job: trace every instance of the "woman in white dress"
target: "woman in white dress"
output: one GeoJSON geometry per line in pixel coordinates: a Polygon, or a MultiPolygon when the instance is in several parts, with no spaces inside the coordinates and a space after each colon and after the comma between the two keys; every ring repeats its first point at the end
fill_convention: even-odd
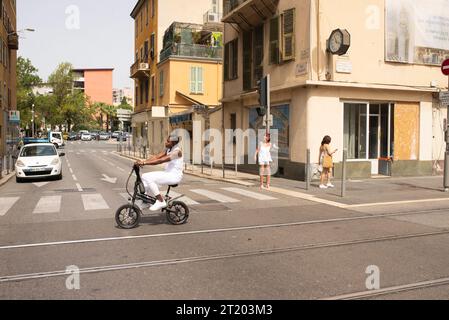
{"type": "Polygon", "coordinates": [[[260,168],[260,188],[263,189],[264,187],[264,176],[268,177],[267,178],[266,188],[268,189],[270,188],[271,172],[271,168],[270,166],[273,161],[271,155],[271,149],[272,147],[270,134],[267,133],[264,138],[264,142],[260,143],[255,155],[255,161],[258,160],[260,168]]]}

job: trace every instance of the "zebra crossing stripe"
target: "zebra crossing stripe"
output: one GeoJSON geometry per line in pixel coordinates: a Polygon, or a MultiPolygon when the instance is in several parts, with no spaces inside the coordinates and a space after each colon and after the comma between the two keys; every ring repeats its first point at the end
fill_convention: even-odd
{"type": "Polygon", "coordinates": [[[105,201],[101,194],[83,194],[82,196],[82,200],[85,211],[102,210],[111,209],[105,201]]]}
{"type": "MultiPolygon", "coordinates": [[[[178,200],[183,202],[187,205],[199,205],[199,203],[188,197],[184,196],[182,197],[176,200],[178,200]]],[[[173,191],[170,191],[170,196],[173,198],[175,198],[181,195],[181,194],[178,193],[173,191]]]]}
{"type": "Polygon", "coordinates": [[[61,196],[44,196],[46,197],[41,197],[33,212],[33,214],[52,213],[57,213],[60,211],[61,205],[61,196]]]}
{"type": "Polygon", "coordinates": [[[276,198],[265,195],[260,193],[252,192],[251,191],[238,188],[223,188],[221,189],[232,193],[233,193],[258,200],[266,201],[269,200],[276,200],[276,198]]]}
{"type": "Polygon", "coordinates": [[[0,216],[4,216],[11,208],[20,198],[18,197],[8,197],[6,198],[0,198],[0,216]]]}
{"type": "Polygon", "coordinates": [[[219,193],[214,192],[202,189],[196,189],[194,190],[190,190],[193,192],[219,202],[222,203],[236,203],[241,201],[230,197],[228,197],[219,193]]]}

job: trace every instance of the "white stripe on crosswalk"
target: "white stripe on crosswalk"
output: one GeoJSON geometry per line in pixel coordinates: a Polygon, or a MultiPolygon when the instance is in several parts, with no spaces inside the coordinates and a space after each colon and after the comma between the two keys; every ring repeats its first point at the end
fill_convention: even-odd
{"type": "Polygon", "coordinates": [[[218,193],[202,189],[196,189],[194,190],[190,190],[193,192],[209,198],[213,200],[217,201],[221,203],[234,203],[239,202],[241,201],[230,197],[228,197],[218,193]]]}
{"type": "Polygon", "coordinates": [[[105,201],[101,194],[83,194],[82,197],[83,204],[86,211],[101,210],[103,210],[110,209],[108,205],[105,201]]]}
{"type": "Polygon", "coordinates": [[[251,191],[238,188],[222,188],[222,190],[223,190],[237,194],[247,197],[252,198],[258,200],[266,201],[269,200],[276,200],[276,198],[272,197],[259,193],[251,192],[251,191]]]}
{"type": "Polygon", "coordinates": [[[8,197],[6,198],[0,198],[0,216],[4,216],[11,208],[20,198],[18,197],[8,197]]]}
{"type": "Polygon", "coordinates": [[[60,211],[61,203],[61,196],[44,196],[46,197],[41,197],[33,212],[33,214],[52,213],[56,213],[60,211]]]}
{"type": "MultiPolygon", "coordinates": [[[[179,201],[178,200],[183,202],[187,205],[199,205],[199,203],[188,197],[184,196],[175,200],[179,201]]],[[[170,197],[175,198],[181,195],[181,194],[178,193],[173,191],[170,191],[170,197]]]]}

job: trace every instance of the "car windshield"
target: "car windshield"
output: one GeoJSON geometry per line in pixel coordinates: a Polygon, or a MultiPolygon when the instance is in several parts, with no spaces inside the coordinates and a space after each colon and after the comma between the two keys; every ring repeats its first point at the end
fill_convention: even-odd
{"type": "Polygon", "coordinates": [[[61,139],[61,135],[59,134],[55,134],[54,132],[53,136],[54,138],[61,139]]]}
{"type": "Polygon", "coordinates": [[[24,147],[21,153],[20,157],[29,157],[48,156],[56,156],[57,154],[56,149],[52,146],[47,146],[41,145],[43,146],[30,146],[24,147]]]}

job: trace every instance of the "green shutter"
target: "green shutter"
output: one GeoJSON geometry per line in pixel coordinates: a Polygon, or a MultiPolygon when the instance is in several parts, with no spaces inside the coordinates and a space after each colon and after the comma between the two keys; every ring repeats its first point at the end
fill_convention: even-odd
{"type": "Polygon", "coordinates": [[[203,72],[203,68],[201,67],[197,67],[197,89],[196,93],[204,93],[204,89],[203,72]]]}
{"type": "Polygon", "coordinates": [[[196,67],[191,67],[190,84],[190,92],[192,93],[196,93],[196,67]]]}
{"type": "Polygon", "coordinates": [[[283,16],[283,60],[285,61],[294,59],[295,53],[295,8],[284,11],[283,16]]]}
{"type": "Polygon", "coordinates": [[[270,64],[279,64],[279,17],[276,17],[270,20],[270,37],[269,54],[270,64]]]}

